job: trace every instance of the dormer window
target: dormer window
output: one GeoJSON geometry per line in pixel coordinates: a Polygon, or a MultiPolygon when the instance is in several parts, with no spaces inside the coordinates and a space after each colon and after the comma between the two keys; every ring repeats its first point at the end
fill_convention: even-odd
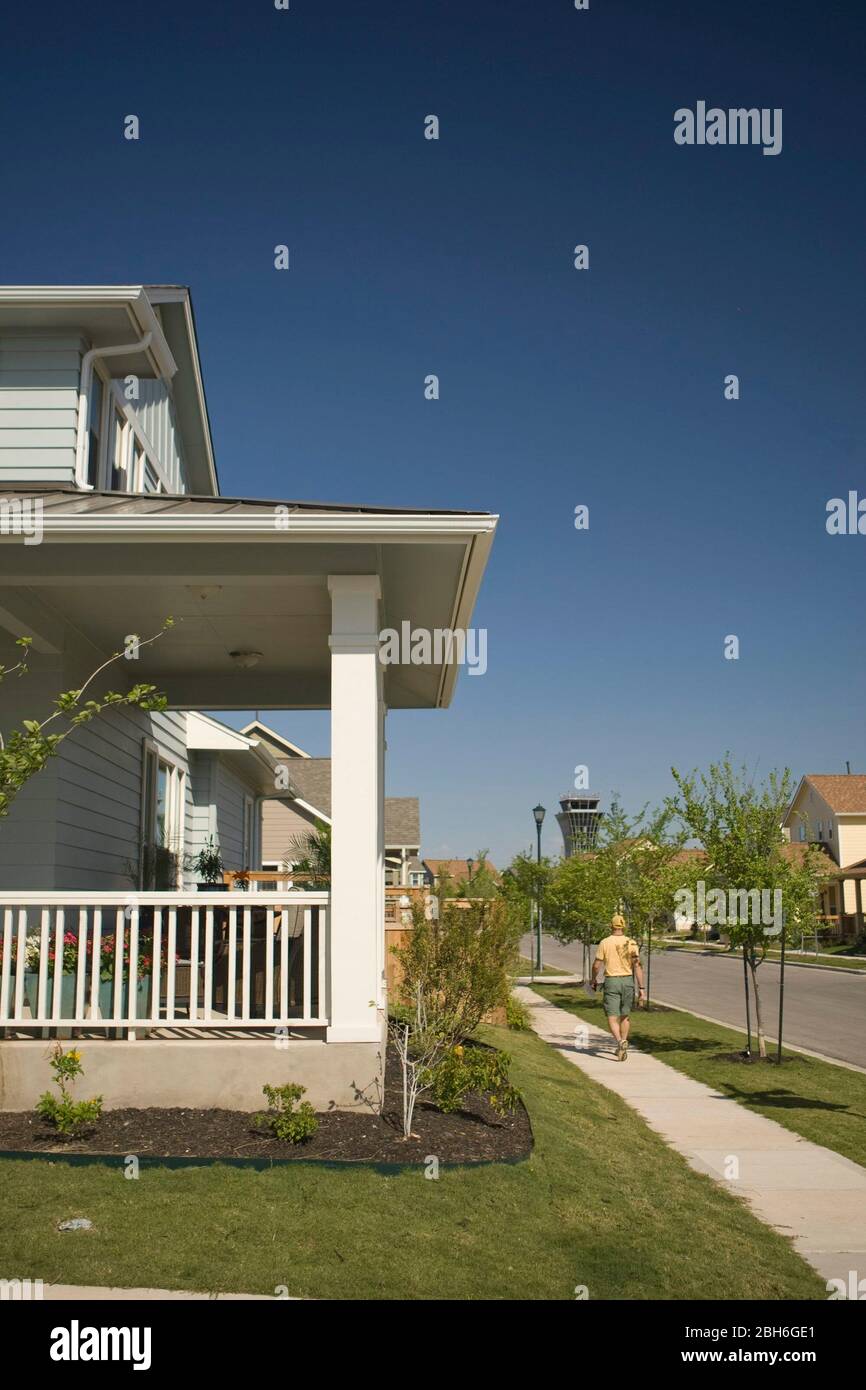
{"type": "Polygon", "coordinates": [[[119,409],[115,406],[113,417],[111,463],[108,484],[111,491],[129,491],[130,425],[119,409]]]}
{"type": "Polygon", "coordinates": [[[92,378],[88,404],[87,457],[86,478],[91,487],[97,487],[99,480],[100,448],[103,435],[103,421],[105,402],[105,393],[103,383],[98,373],[94,371],[92,378]]]}

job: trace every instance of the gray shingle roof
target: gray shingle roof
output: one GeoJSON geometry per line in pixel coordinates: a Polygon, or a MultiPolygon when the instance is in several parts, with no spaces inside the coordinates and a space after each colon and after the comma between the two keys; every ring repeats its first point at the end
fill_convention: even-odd
{"type": "MultiPolygon", "coordinates": [[[[299,799],[330,818],[331,814],[331,760],[324,758],[293,758],[286,764],[291,785],[299,799]]],[[[420,845],[420,807],[418,797],[385,797],[385,844],[390,846],[409,845],[420,845]]],[[[270,745],[273,751],[278,752],[274,745],[270,745]]]]}
{"type": "Polygon", "coordinates": [[[164,494],[132,494],[107,491],[82,491],[74,486],[62,487],[48,483],[43,485],[0,484],[0,498],[39,498],[46,513],[89,516],[155,515],[268,515],[277,507],[285,507],[291,512],[320,512],[342,514],[465,516],[484,516],[488,513],[425,508],[401,508],[343,503],[164,494]]]}

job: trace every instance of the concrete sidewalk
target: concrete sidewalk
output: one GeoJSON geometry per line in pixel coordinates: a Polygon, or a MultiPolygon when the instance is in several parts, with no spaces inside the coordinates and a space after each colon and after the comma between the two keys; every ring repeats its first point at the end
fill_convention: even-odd
{"type": "Polygon", "coordinates": [[[527,987],[517,986],[513,994],[530,1009],[534,1031],[592,1079],[614,1091],[694,1167],[746,1201],[757,1217],[793,1240],[796,1251],[826,1279],[842,1278],[848,1288],[850,1270],[860,1279],[866,1278],[866,1169],[840,1155],[808,1141],[718,1092],[631,1047],[627,1063],[617,1063],[612,1037],[600,1029],[551,1004],[527,987]]]}

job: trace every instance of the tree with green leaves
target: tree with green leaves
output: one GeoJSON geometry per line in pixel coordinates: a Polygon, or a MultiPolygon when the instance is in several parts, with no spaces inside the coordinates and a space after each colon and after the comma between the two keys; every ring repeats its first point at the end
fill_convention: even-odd
{"type": "Polygon", "coordinates": [[[795,785],[790,770],[774,771],[758,786],[745,768],[735,770],[728,755],[720,762],[711,764],[707,771],[684,774],[671,768],[678,792],[668,803],[687,831],[707,853],[702,875],[721,916],[719,920],[735,948],[741,948],[754,997],[759,1056],[766,1058],[766,1041],[758,973],[770,947],[778,946],[784,932],[813,930],[818,914],[818,887],[827,870],[827,860],[815,846],[807,845],[793,855],[781,825],[795,785]]]}
{"type": "MultiPolygon", "coordinates": [[[[88,691],[96,690],[103,673],[127,654],[119,651],[114,653],[94,671],[80,687],[63,692],[55,698],[53,712],[42,719],[25,719],[5,737],[0,734],[0,817],[7,816],[16,797],[31,778],[43,770],[50,759],[57,754],[62,743],[78,728],[90,722],[109,708],[126,707],[151,712],[165,710],[167,699],[151,684],[137,683],[125,692],[109,691],[97,696],[87,696],[88,691]]],[[[27,675],[31,638],[21,637],[16,644],[23,652],[21,659],[11,667],[0,666],[0,681],[12,677],[21,678],[27,675]]],[[[160,632],[145,641],[136,641],[136,651],[155,642],[173,625],[173,620],[167,617],[160,632]]]]}
{"type": "MultiPolygon", "coordinates": [[[[458,879],[451,896],[468,899],[475,898],[483,898],[492,899],[498,895],[498,882],[487,862],[488,849],[483,849],[478,851],[472,863],[473,866],[464,879],[458,879]]],[[[440,896],[447,896],[440,891],[440,896]]]]}
{"type": "Polygon", "coordinates": [[[499,895],[515,907],[526,932],[533,931],[536,910],[540,902],[544,914],[547,889],[554,873],[554,867],[549,859],[543,856],[539,862],[532,850],[517,854],[509,866],[504,870],[498,887],[499,895]]]}

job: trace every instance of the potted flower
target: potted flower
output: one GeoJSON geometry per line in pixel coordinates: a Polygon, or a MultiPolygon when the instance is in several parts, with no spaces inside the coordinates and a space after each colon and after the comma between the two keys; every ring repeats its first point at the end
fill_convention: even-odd
{"type": "Polygon", "coordinates": [[[191,867],[198,874],[199,880],[197,885],[199,892],[228,891],[228,885],[224,882],[223,873],[223,865],[221,853],[212,836],[210,836],[201,850],[191,859],[191,867]]]}
{"type": "MultiPolygon", "coordinates": [[[[79,947],[77,935],[67,931],[63,937],[60,965],[61,977],[60,1018],[72,1018],[74,1014],[76,977],[79,947]]],[[[32,934],[26,938],[24,984],[25,992],[32,1016],[36,1017],[38,1010],[38,990],[41,956],[41,935],[32,934]]],[[[50,1014],[52,1007],[55,974],[57,969],[56,954],[56,936],[52,931],[49,936],[47,955],[45,1009],[50,1014]]],[[[69,1036],[69,1030],[63,1030],[62,1036],[69,1036]]]]}
{"type": "MultiPolygon", "coordinates": [[[[99,1008],[102,1018],[111,1017],[114,1011],[116,940],[115,935],[108,935],[100,941],[99,984],[99,1008]]],[[[150,1011],[153,959],[153,940],[151,934],[142,934],[139,939],[136,992],[136,1016],[143,1019],[150,1011]]],[[[129,1006],[130,960],[130,942],[128,929],[124,929],[120,968],[122,972],[121,1003],[121,1014],[127,1015],[129,1006]]],[[[166,944],[162,943],[161,962],[164,971],[168,958],[166,944]]],[[[92,941],[88,941],[88,953],[92,956],[92,941]]]]}

